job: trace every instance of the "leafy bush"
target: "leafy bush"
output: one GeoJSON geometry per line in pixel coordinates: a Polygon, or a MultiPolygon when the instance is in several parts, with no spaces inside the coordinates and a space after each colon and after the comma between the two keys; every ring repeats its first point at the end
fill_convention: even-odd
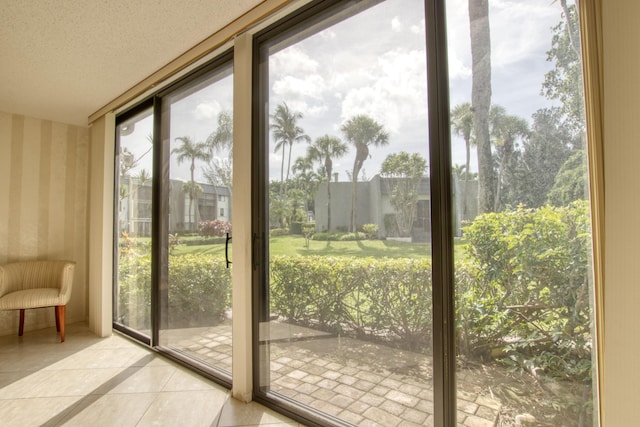
{"type": "MultiPolygon", "coordinates": [[[[217,324],[224,318],[225,310],[230,307],[230,270],[226,269],[224,264],[207,255],[169,256],[168,300],[169,308],[169,327],[206,326],[217,324]]],[[[135,256],[120,256],[118,278],[119,284],[118,305],[119,321],[138,329],[149,329],[151,295],[151,265],[150,256],[139,257],[135,256]]]]}
{"type": "Polygon", "coordinates": [[[339,240],[340,233],[335,233],[321,232],[319,233],[314,233],[312,237],[312,240],[317,241],[335,241],[339,240]]]}
{"type": "Polygon", "coordinates": [[[460,351],[482,356],[499,357],[519,369],[541,369],[553,376],[570,376],[586,380],[591,377],[590,321],[591,317],[588,282],[589,269],[590,225],[588,203],[579,200],[564,208],[546,206],[536,209],[518,208],[512,211],[480,215],[470,226],[463,228],[468,244],[470,264],[459,271],[457,279],[459,344],[460,351]]]}
{"type": "Polygon", "coordinates": [[[270,295],[271,309],[288,320],[306,324],[316,324],[321,328],[361,337],[367,335],[387,340],[394,339],[413,349],[422,348],[430,344],[431,328],[431,265],[427,260],[365,258],[359,259],[320,257],[273,257],[271,264],[271,290],[270,295]]]}
{"type": "Polygon", "coordinates": [[[356,232],[357,233],[345,233],[340,235],[338,239],[340,241],[354,241],[361,240],[361,238],[360,234],[356,232]]]}
{"type": "Polygon", "coordinates": [[[222,237],[202,238],[185,240],[180,243],[187,245],[188,246],[211,245],[214,244],[221,244],[226,242],[226,236],[222,237]]]}
{"type": "Polygon", "coordinates": [[[361,228],[367,239],[374,239],[378,237],[379,228],[378,224],[363,224],[361,228]]]}
{"type": "Polygon", "coordinates": [[[200,236],[211,237],[219,237],[224,236],[232,230],[231,222],[216,219],[211,221],[204,221],[200,223],[199,232],[200,236]]]}
{"type": "Polygon", "coordinates": [[[281,228],[275,228],[269,230],[269,235],[273,237],[280,236],[288,235],[289,233],[287,229],[281,228]]]}

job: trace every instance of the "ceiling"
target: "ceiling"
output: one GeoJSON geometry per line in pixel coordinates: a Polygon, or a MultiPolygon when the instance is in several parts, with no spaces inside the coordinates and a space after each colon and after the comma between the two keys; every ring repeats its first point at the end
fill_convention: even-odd
{"type": "Polygon", "coordinates": [[[136,84],[262,1],[256,0],[43,0],[34,1],[14,0],[0,0],[0,111],[13,113],[72,124],[87,126],[87,117],[136,84]]]}

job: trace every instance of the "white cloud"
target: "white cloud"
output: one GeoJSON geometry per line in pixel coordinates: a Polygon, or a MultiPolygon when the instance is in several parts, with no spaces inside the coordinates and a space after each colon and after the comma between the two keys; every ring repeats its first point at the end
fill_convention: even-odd
{"type": "Polygon", "coordinates": [[[393,31],[398,32],[402,32],[404,28],[404,26],[400,20],[399,17],[395,16],[391,21],[391,27],[393,31]]]}
{"type": "Polygon", "coordinates": [[[276,81],[273,86],[274,93],[286,99],[294,99],[300,97],[306,98],[321,99],[326,86],[323,78],[317,74],[312,74],[301,77],[295,77],[291,75],[284,76],[276,81]]]}
{"type": "Polygon", "coordinates": [[[293,45],[271,56],[269,60],[272,72],[291,75],[312,74],[318,71],[319,65],[317,61],[312,58],[297,45],[293,45]]]}
{"type": "Polygon", "coordinates": [[[455,51],[449,48],[448,53],[448,59],[449,75],[451,80],[456,79],[463,79],[471,77],[472,73],[470,66],[464,64],[462,60],[458,57],[455,51]]]}
{"type": "Polygon", "coordinates": [[[413,50],[408,52],[397,48],[380,56],[377,62],[369,69],[370,79],[360,83],[359,87],[349,90],[342,104],[342,119],[347,120],[357,114],[368,114],[384,125],[388,131],[397,132],[406,122],[426,117],[427,95],[426,68],[426,55],[424,51],[413,50]]]}
{"type": "Polygon", "coordinates": [[[216,101],[210,102],[197,104],[193,113],[196,120],[208,120],[217,117],[221,110],[220,104],[216,101]]]}

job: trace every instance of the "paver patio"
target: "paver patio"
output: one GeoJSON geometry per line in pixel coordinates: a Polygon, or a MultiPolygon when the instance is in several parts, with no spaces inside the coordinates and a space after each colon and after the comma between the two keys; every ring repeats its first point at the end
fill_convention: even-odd
{"type": "MultiPolygon", "coordinates": [[[[310,329],[278,322],[270,322],[271,391],[286,396],[311,407],[359,426],[433,426],[433,399],[431,358],[422,354],[397,349],[369,341],[340,337],[310,329]]],[[[231,325],[220,325],[215,327],[180,329],[167,331],[173,347],[224,370],[231,371],[231,325]]],[[[501,405],[499,401],[491,397],[480,394],[475,381],[467,376],[478,374],[461,370],[457,377],[457,419],[459,427],[492,427],[496,425],[501,405]]]]}

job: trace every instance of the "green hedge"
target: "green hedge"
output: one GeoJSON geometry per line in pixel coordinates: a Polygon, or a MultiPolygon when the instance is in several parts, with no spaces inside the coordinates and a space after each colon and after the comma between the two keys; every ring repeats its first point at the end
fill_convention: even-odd
{"type": "Polygon", "coordinates": [[[426,260],[398,259],[303,257],[273,257],[271,264],[271,282],[270,297],[271,309],[291,321],[309,324],[337,332],[350,333],[360,337],[369,336],[385,339],[396,338],[404,342],[408,348],[422,348],[430,342],[431,332],[431,263],[426,260]]]}
{"type": "MultiPolygon", "coordinates": [[[[220,260],[208,255],[169,256],[168,305],[168,328],[196,326],[207,326],[216,324],[224,319],[225,312],[230,306],[230,272],[220,260]]],[[[151,295],[150,256],[132,256],[120,256],[119,274],[118,321],[137,329],[149,329],[151,295]]]]}
{"type": "MultiPolygon", "coordinates": [[[[591,373],[589,282],[590,227],[588,204],[577,202],[567,207],[557,208],[548,206],[533,210],[521,208],[512,211],[481,215],[468,227],[464,228],[468,256],[455,264],[457,348],[459,353],[471,358],[498,358],[518,369],[543,371],[551,375],[588,381],[591,373]]],[[[273,256],[270,265],[270,310],[288,321],[356,337],[393,341],[401,347],[414,350],[429,350],[432,330],[431,261],[412,259],[307,257],[273,256]]],[[[210,324],[220,321],[230,306],[230,272],[220,260],[208,255],[169,256],[170,326],[210,324]]],[[[119,308],[125,322],[143,329],[150,299],[149,257],[136,255],[130,250],[121,256],[119,308]]]]}

